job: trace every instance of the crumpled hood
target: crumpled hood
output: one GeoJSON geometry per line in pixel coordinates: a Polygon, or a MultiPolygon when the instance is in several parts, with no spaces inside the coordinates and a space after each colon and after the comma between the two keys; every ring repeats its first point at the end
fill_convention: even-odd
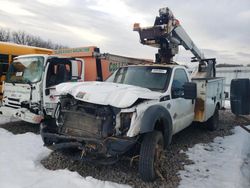
{"type": "Polygon", "coordinates": [[[98,82],[92,81],[94,82],[85,82],[67,83],[63,83],[56,86],[56,89],[59,94],[71,94],[75,99],[91,103],[103,105],[110,105],[119,108],[126,108],[130,106],[138,100],[136,99],[159,99],[162,94],[159,92],[155,92],[145,88],[134,86],[124,84],[120,84],[108,82],[98,82]]]}

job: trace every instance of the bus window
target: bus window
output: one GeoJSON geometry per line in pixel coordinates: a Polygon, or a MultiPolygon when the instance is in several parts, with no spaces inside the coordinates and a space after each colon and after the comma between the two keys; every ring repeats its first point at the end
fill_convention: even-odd
{"type": "Polygon", "coordinates": [[[0,76],[3,75],[5,75],[8,69],[8,58],[9,56],[5,54],[0,54],[0,76]]]}

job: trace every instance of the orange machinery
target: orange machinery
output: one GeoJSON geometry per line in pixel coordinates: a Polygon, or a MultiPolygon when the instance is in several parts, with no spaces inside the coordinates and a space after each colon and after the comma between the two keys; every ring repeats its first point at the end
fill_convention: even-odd
{"type": "Polygon", "coordinates": [[[84,47],[74,48],[55,50],[54,53],[55,55],[59,55],[63,56],[80,58],[84,60],[85,62],[84,70],[85,76],[84,80],[87,81],[93,81],[97,80],[102,81],[104,80],[113,72],[119,67],[131,64],[138,64],[153,63],[153,61],[151,60],[141,59],[122,56],[111,54],[105,53],[107,54],[100,54],[100,49],[94,46],[90,46],[88,47],[84,47]]]}

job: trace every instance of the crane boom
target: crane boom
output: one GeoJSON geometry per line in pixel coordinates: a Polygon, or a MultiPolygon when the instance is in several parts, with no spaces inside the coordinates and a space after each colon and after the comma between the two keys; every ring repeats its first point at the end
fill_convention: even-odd
{"type": "Polygon", "coordinates": [[[182,45],[186,50],[190,50],[197,59],[200,60],[205,59],[204,54],[202,53],[191,39],[187,33],[186,32],[181,25],[180,25],[176,27],[173,31],[175,37],[180,41],[180,45],[182,45]]]}
{"type": "Polygon", "coordinates": [[[134,31],[139,31],[140,41],[142,44],[158,48],[158,53],[156,54],[156,58],[155,62],[160,64],[165,63],[169,64],[173,63],[173,57],[178,53],[180,45],[184,47],[185,49],[190,51],[194,56],[193,61],[199,61],[199,72],[206,73],[206,76],[202,75],[205,77],[215,77],[215,67],[216,59],[214,58],[206,59],[204,55],[195,44],[180,24],[180,23],[174,16],[171,10],[168,7],[159,9],[159,16],[156,17],[154,24],[154,26],[150,27],[140,27],[139,23],[134,23],[134,31]]]}

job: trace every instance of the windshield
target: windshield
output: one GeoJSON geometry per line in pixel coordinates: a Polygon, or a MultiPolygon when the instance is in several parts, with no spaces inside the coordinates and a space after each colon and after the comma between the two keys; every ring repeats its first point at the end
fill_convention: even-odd
{"type": "Polygon", "coordinates": [[[43,68],[43,64],[44,58],[42,57],[22,57],[24,58],[19,58],[14,60],[11,64],[8,70],[6,82],[17,83],[34,83],[40,81],[42,74],[43,68]]]}
{"type": "Polygon", "coordinates": [[[119,83],[137,86],[150,89],[150,90],[163,91],[164,91],[167,85],[168,78],[170,74],[170,68],[164,67],[141,66],[135,66],[137,67],[130,66],[132,67],[124,67],[119,69],[110,76],[106,81],[109,82],[119,83]]]}

